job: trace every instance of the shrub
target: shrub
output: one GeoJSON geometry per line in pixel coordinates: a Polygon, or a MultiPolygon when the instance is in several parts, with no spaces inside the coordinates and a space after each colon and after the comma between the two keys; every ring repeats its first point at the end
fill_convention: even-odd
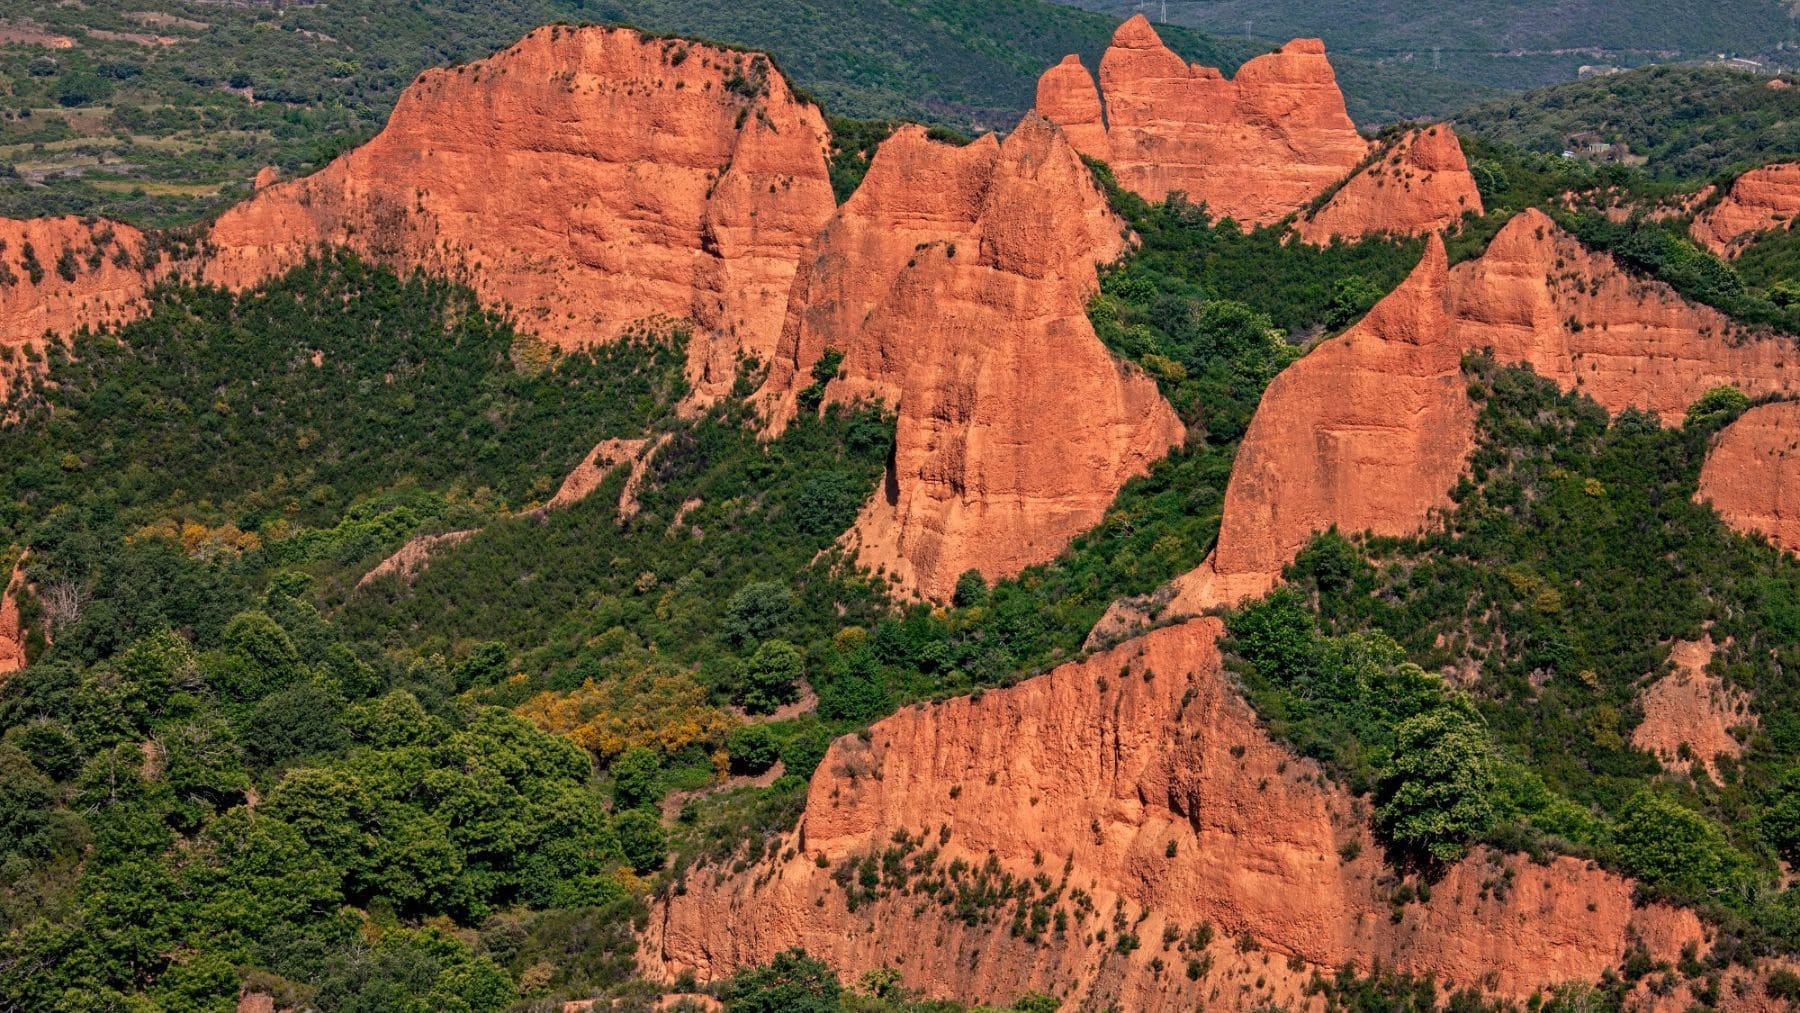
{"type": "Polygon", "coordinates": [[[769,769],[780,755],[781,744],[773,729],[763,724],[746,724],[732,730],[725,741],[733,772],[750,775],[759,774],[769,769]]]}

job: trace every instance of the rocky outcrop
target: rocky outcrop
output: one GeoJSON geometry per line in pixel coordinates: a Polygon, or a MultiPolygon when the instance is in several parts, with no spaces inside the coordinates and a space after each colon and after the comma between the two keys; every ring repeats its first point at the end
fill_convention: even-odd
{"type": "Polygon", "coordinates": [[[394,266],[451,274],[469,283],[491,307],[507,309],[521,326],[562,347],[609,342],[648,317],[687,319],[695,323],[689,378],[702,402],[729,390],[740,353],[766,359],[776,344],[796,263],[835,205],[825,166],[826,129],[819,109],[799,98],[765,57],[672,39],[650,39],[632,30],[549,26],[485,61],[426,72],[404,93],[383,132],[312,177],[264,186],[252,199],[223,215],[211,232],[205,279],[239,289],[291,268],[322,244],[342,244],[394,266]]]}
{"type": "Polygon", "coordinates": [[[1451,282],[1443,243],[1434,236],[1414,273],[1350,331],[1320,346],[1274,379],[1264,396],[1239,449],[1227,488],[1220,534],[1213,555],[1197,570],[1178,580],[1174,613],[1197,613],[1212,605],[1261,595],[1274,585],[1282,569],[1316,532],[1334,527],[1401,535],[1417,529],[1434,509],[1449,505],[1448,493],[1472,447],[1475,412],[1460,374],[1461,349],[1451,321],[1451,282]]]}
{"type": "Polygon", "coordinates": [[[1483,215],[1482,201],[1457,136],[1448,125],[1439,125],[1406,132],[1381,147],[1333,193],[1323,206],[1300,216],[1295,226],[1303,240],[1321,246],[1338,237],[1352,238],[1373,233],[1416,235],[1442,230],[1460,221],[1465,214],[1483,215]]]}
{"type": "Polygon", "coordinates": [[[1800,215],[1800,161],[1767,165],[1747,172],[1735,180],[1717,204],[1697,215],[1691,230],[1694,239],[1722,256],[1735,256],[1758,234],[1769,230],[1791,228],[1796,215],[1800,215]]]}
{"type": "Polygon", "coordinates": [[[1525,362],[1566,389],[1581,391],[1615,413],[1633,405],[1678,422],[1688,405],[1714,386],[1733,385],[1753,396],[1800,389],[1800,356],[1790,343],[1751,334],[1715,310],[1685,301],[1666,285],[1628,274],[1609,256],[1590,251],[1535,209],[1509,221],[1483,256],[1448,270],[1437,238],[1410,279],[1346,334],[1323,344],[1276,379],[1265,395],[1242,446],[1228,487],[1218,547],[1205,565],[1177,582],[1176,615],[1264,593],[1314,533],[1329,527],[1394,536],[1414,533],[1443,505],[1474,443],[1474,416],[1459,369],[1463,351],[1490,349],[1501,363],[1525,362]]]}
{"type": "Polygon", "coordinates": [[[145,238],[131,226],[101,220],[89,221],[71,217],[23,220],[0,219],[0,400],[5,400],[11,379],[35,370],[32,360],[51,341],[64,339],[85,328],[103,328],[135,319],[148,311],[145,296],[151,282],[145,266],[145,238]]]}
{"type": "Polygon", "coordinates": [[[360,578],[356,586],[358,590],[385,577],[398,576],[403,582],[410,583],[429,566],[432,556],[436,553],[462,543],[480,533],[480,528],[416,536],[360,578]]]}
{"type": "Polygon", "coordinates": [[[894,578],[902,589],[940,600],[948,597],[959,574],[973,568],[992,579],[1053,558],[1072,537],[1097,522],[1122,485],[1182,441],[1183,428],[1148,376],[1113,359],[1092,330],[1085,304],[1098,287],[1096,265],[1123,252],[1122,227],[1060,129],[1031,115],[1002,143],[990,135],[962,148],[929,140],[921,127],[903,128],[880,147],[861,186],[827,225],[798,271],[785,330],[761,397],[777,428],[793,417],[814,365],[828,348],[844,353],[841,369],[823,390],[829,401],[880,400],[898,413],[897,444],[883,487],[865,508],[848,538],[861,563],[894,578]]]}
{"type": "Polygon", "coordinates": [[[1740,531],[1761,535],[1777,547],[1790,552],[1800,551],[1800,402],[1788,401],[1756,406],[1732,423],[1717,437],[1701,471],[1697,498],[1710,502],[1727,524],[1740,531]]]}
{"type": "Polygon", "coordinates": [[[1352,800],[1269,739],[1221,670],[1216,619],[1162,629],[1010,689],[910,709],[834,745],[814,776],[801,825],[765,862],[739,874],[700,868],[656,904],[642,957],[652,975],[668,979],[686,970],[710,980],[799,945],[849,976],[892,965],[912,988],[965,1001],[1007,1001],[1030,989],[1055,994],[1072,1008],[1166,1010],[1317,1007],[1300,989],[1312,972],[1381,965],[1522,999],[1539,985],[1594,978],[1619,964],[1633,934],[1665,956],[1701,934],[1689,913],[1633,904],[1631,883],[1568,857],[1543,865],[1482,851],[1450,869],[1424,902],[1392,907],[1393,883],[1352,800]],[[864,859],[902,851],[911,884],[943,881],[934,894],[888,881],[849,905],[846,890],[861,889],[864,859]],[[984,875],[987,886],[1011,892],[1001,901],[956,900],[984,875]],[[1188,935],[1205,924],[1212,939],[1188,935]]]}
{"type": "Polygon", "coordinates": [[[25,648],[26,632],[21,622],[19,599],[24,592],[26,586],[22,559],[13,566],[4,588],[0,588],[0,676],[18,671],[26,667],[27,660],[25,648]]]}
{"type": "Polygon", "coordinates": [[[1735,760],[1743,753],[1743,745],[1731,729],[1752,727],[1756,720],[1743,693],[1724,685],[1721,679],[1707,670],[1717,647],[1708,635],[1699,640],[1674,642],[1670,649],[1671,672],[1647,686],[1639,697],[1644,717],[1632,734],[1632,746],[1655,755],[1666,769],[1685,772],[1696,762],[1717,782],[1719,778],[1717,758],[1724,755],[1735,760]]]}
{"type": "Polygon", "coordinates": [[[1081,153],[1108,162],[1122,185],[1154,202],[1180,190],[1192,201],[1247,225],[1271,224],[1300,209],[1358,167],[1370,149],[1349,118],[1332,68],[1319,41],[1302,39],[1245,63],[1231,80],[1214,68],[1190,66],[1164,44],[1141,14],[1122,24],[1100,64],[1098,93],[1078,59],[1071,58],[1046,74],[1039,88],[1038,112],[1066,127],[1081,153]],[[1099,95],[1104,97],[1104,129],[1101,124],[1099,95]]]}
{"type": "Polygon", "coordinates": [[[605,440],[596,445],[568,475],[556,494],[541,508],[531,513],[540,515],[549,510],[566,508],[590,496],[616,468],[629,466],[630,471],[618,502],[618,520],[622,523],[635,516],[641,508],[637,497],[653,457],[671,440],[671,435],[665,433],[654,442],[647,438],[605,440]]]}

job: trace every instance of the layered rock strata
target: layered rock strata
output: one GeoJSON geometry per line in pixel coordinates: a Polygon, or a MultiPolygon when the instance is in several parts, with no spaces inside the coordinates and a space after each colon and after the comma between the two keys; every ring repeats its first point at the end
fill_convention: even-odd
{"type": "Polygon", "coordinates": [[[1747,172],[1736,179],[1717,203],[1697,216],[1690,230],[1694,239],[1722,256],[1735,256],[1756,235],[1770,230],[1791,228],[1796,215],[1800,215],[1800,161],[1767,165],[1747,172]]]}
{"type": "Polygon", "coordinates": [[[781,329],[789,283],[799,257],[835,206],[825,164],[826,130],[820,110],[797,96],[765,57],[682,41],[648,39],[631,30],[550,26],[485,61],[426,72],[403,94],[385,130],[310,178],[262,186],[252,199],[226,213],[212,230],[205,280],[241,289],[293,267],[321,245],[343,245],[402,269],[420,268],[464,279],[491,306],[508,310],[522,327],[566,348],[613,340],[648,317],[688,319],[696,324],[689,376],[702,402],[729,390],[740,354],[767,358],[781,329]]]}
{"type": "Polygon", "coordinates": [[[22,561],[15,564],[0,592],[0,676],[21,670],[26,666],[25,638],[26,632],[21,622],[19,599],[26,587],[22,561]]]}
{"type": "Polygon", "coordinates": [[[1304,241],[1318,245],[1328,244],[1332,239],[1378,233],[1417,235],[1440,231],[1460,222],[1466,214],[1481,215],[1485,209],[1458,138],[1447,124],[1409,131],[1382,147],[1334,191],[1323,206],[1300,216],[1294,226],[1304,241]]]}
{"type": "Polygon", "coordinates": [[[24,220],[0,219],[0,400],[5,400],[13,378],[35,372],[46,344],[66,338],[85,328],[99,329],[136,319],[147,311],[146,294],[151,282],[143,233],[129,226],[102,220],[86,220],[70,217],[24,220]]]}
{"type": "Polygon", "coordinates": [[[1188,64],[1165,45],[1146,19],[1137,15],[1120,27],[1100,63],[1098,89],[1078,59],[1071,58],[1045,75],[1039,86],[1037,111],[1064,126],[1082,154],[1107,162],[1123,186],[1154,202],[1176,191],[1246,225],[1271,224],[1300,208],[1356,168],[1370,149],[1350,119],[1322,44],[1315,40],[1294,40],[1275,53],[1248,60],[1230,80],[1216,69],[1188,64]]]}
{"type": "Polygon", "coordinates": [[[1418,531],[1447,498],[1474,443],[1474,414],[1459,370],[1462,352],[1489,349],[1501,363],[1527,363],[1565,388],[1587,394],[1613,413],[1636,406],[1678,423],[1688,405],[1711,388],[1730,384],[1754,396],[1800,389],[1800,356],[1792,342],[1748,332],[1716,310],[1686,301],[1664,284],[1628,274],[1610,257],[1587,249],[1535,209],[1511,220],[1482,256],[1449,270],[1436,238],[1413,276],[1348,333],[1325,343],[1277,378],[1263,398],[1233,469],[1217,548],[1205,566],[1178,580],[1178,615],[1264,593],[1315,532],[1334,526],[1350,532],[1402,535],[1418,531]]]}
{"type": "Polygon", "coordinates": [[[1709,501],[1727,523],[1738,530],[1766,537],[1776,547],[1791,552],[1800,551],[1800,402],[1787,401],[1756,406],[1732,423],[1717,437],[1701,471],[1698,498],[1709,501]]]}
{"type": "Polygon", "coordinates": [[[912,708],[834,745],[814,776],[800,826],[764,862],[738,874],[699,868],[655,906],[642,958],[651,974],[668,979],[688,970],[710,980],[799,945],[849,976],[892,965],[910,987],[966,1001],[1006,1002],[1031,989],[1051,993],[1073,1008],[1182,1009],[1316,1008],[1302,990],[1311,973],[1380,965],[1520,999],[1541,985],[1595,979],[1620,963],[1633,937],[1666,956],[1702,933],[1691,913],[1633,904],[1631,883],[1568,857],[1540,866],[1521,858],[1481,851],[1449,869],[1424,902],[1393,908],[1391,881],[1353,801],[1269,739],[1221,670],[1216,619],[1162,629],[1010,689],[912,708]],[[965,912],[921,891],[879,887],[850,907],[846,890],[860,888],[863,859],[904,848],[911,882],[943,880],[968,887],[985,866],[990,884],[1017,883],[1047,915],[1034,931],[1014,932],[1012,901],[965,912]],[[1216,929],[1209,943],[1189,934],[1204,924],[1216,929]],[[1118,944],[1121,932],[1140,942],[1135,950],[1118,944]]]}
{"type": "Polygon", "coordinates": [[[1096,266],[1124,252],[1123,228],[1061,130],[1040,117],[1030,116],[1002,143],[990,135],[962,148],[929,140],[921,127],[905,127],[881,146],[859,190],[828,223],[799,269],[782,338],[761,397],[776,428],[792,418],[815,365],[828,348],[843,353],[842,366],[822,391],[828,401],[880,401],[898,413],[896,446],[882,489],[869,501],[848,538],[861,563],[892,577],[903,590],[947,600],[959,574],[974,568],[992,579],[1053,558],[1075,534],[1095,525],[1123,485],[1183,440],[1183,428],[1148,376],[1114,359],[1093,332],[1085,307],[1098,285],[1096,266]]]}

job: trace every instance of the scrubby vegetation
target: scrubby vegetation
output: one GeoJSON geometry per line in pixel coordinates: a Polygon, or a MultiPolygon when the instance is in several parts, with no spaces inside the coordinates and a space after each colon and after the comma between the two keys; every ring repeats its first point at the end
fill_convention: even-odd
{"type": "Polygon", "coordinates": [[[1790,951],[1796,947],[1796,894],[1779,890],[1776,859],[1791,852],[1789,789],[1800,761],[1791,652],[1800,604],[1800,563],[1731,531],[1693,495],[1708,439],[1749,404],[1743,398],[1717,398],[1677,428],[1632,411],[1610,420],[1603,409],[1528,372],[1473,357],[1467,367],[1471,394],[1481,402],[1481,444],[1441,526],[1416,539],[1318,537],[1287,571],[1292,586],[1233,616],[1229,627],[1250,696],[1273,732],[1325,763],[1354,790],[1372,793],[1378,826],[1397,849],[1441,860],[1471,842],[1593,856],[1637,878],[1650,893],[1708,909],[1729,935],[1717,953],[1790,951]],[[1711,670],[1752,701],[1758,719],[1741,726],[1742,756],[1693,757],[1690,766],[1668,771],[1629,743],[1643,687],[1669,671],[1672,642],[1704,638],[1718,646],[1711,670]]]}
{"type": "Polygon", "coordinates": [[[1553,155],[1572,150],[1582,156],[1594,145],[1622,145],[1631,158],[1644,160],[1643,169],[1655,179],[1701,183],[1748,167],[1800,156],[1800,96],[1794,88],[1770,89],[1767,77],[1719,67],[1655,67],[1565,84],[1481,104],[1458,115],[1458,127],[1492,141],[1553,155]]]}

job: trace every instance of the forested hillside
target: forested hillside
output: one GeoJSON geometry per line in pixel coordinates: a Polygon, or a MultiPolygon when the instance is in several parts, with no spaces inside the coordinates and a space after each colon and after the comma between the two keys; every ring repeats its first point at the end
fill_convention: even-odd
{"type": "MultiPolygon", "coordinates": [[[[836,114],[833,159],[819,155],[820,118],[783,120],[798,155],[748,185],[716,156],[771,161],[770,64],[672,40],[598,31],[556,53],[632,47],[607,102],[682,64],[697,76],[667,85],[720,124],[640,123],[619,197],[490,238],[537,279],[566,257],[664,297],[610,342],[619,307],[597,305],[556,341],[530,328],[573,308],[476,294],[497,259],[405,259],[492,210],[501,173],[446,172],[347,212],[330,188],[283,187],[239,239],[271,265],[231,289],[204,284],[212,240],[178,229],[142,241],[0,251],[0,305],[16,311],[0,444],[1,633],[24,665],[0,668],[0,1010],[230,1011],[247,995],[291,1011],[691,1010],[894,1013],[1101,1008],[1121,980],[1242,1010],[1623,1013],[1655,995],[1700,1012],[1800,1003],[1800,562],[1704,501],[1702,473],[1725,431],[1760,404],[1718,374],[1779,402],[1800,324],[1800,240],[1781,226],[1726,260],[1691,234],[1690,194],[1727,169],[1800,152],[1791,95],[1732,72],[1660,67],[1483,105],[1429,168],[1373,144],[1358,169],[1373,231],[1300,242],[1290,224],[1351,188],[1336,184],[1249,230],[1176,192],[1148,201],[1068,136],[1118,154],[1094,119],[974,143],[952,130],[896,129],[892,116],[1002,128],[1031,104],[1037,75],[1070,50],[1094,65],[1110,19],[1031,1],[846,3],[166,4],[0,5],[11,210],[120,208],[147,222],[182,222],[231,200],[260,163],[299,173],[377,126],[419,66],[482,54],[540,17],[622,19],[768,46],[836,114]],[[976,531],[992,484],[983,441],[1092,471],[994,327],[1049,313],[1031,283],[1062,271],[1069,311],[1014,346],[1074,385],[1072,346],[1087,341],[1103,379],[1139,382],[1172,430],[1085,531],[1024,562],[972,568],[928,601],[896,570],[857,566],[845,534],[915,489],[906,439],[952,449],[924,464],[976,531]],[[1129,837],[1147,896],[1107,898],[1071,877],[1077,853],[966,851],[945,807],[969,783],[1014,791],[1018,818],[1098,846],[1129,837]],[[1426,452],[1454,459],[1433,508],[1391,536],[1280,521],[1241,491],[1327,461],[1326,509],[1400,499],[1426,452]],[[921,990],[903,950],[857,966],[792,949],[789,934],[844,915],[917,920],[957,970],[921,990]],[[1283,950],[1227,905],[1179,924],[1147,922],[1156,903],[1324,889],[1374,904],[1283,950]],[[1282,585],[1179,612],[1178,588],[1220,551],[1232,517],[1255,536],[1295,535],[1282,585]],[[815,334],[798,323],[699,380],[687,357],[711,352],[698,322],[740,296],[791,323],[849,291],[847,324],[815,334]],[[678,965],[646,943],[679,897],[729,895],[706,919],[726,932],[784,941],[753,958],[678,965]],[[98,280],[108,261],[134,281],[131,323],[45,342],[35,297],[98,280]],[[1616,344],[1555,376],[1446,339],[1453,310],[1527,332],[1537,349],[1608,335],[1616,344]],[[1142,767],[1154,791],[1107,793],[1066,769],[1011,762],[1025,718],[1104,768],[1142,767]],[[1444,237],[1382,231],[1421,173],[1464,182],[1444,237]],[[1669,938],[1639,938],[1627,923],[1588,975],[1565,972],[1606,895],[1624,912],[1668,916],[1669,938]],[[873,829],[875,849],[827,854],[815,842],[878,807],[890,785],[933,800],[873,829]],[[1206,630],[1213,685],[1141,657],[1149,638],[1206,630]],[[1444,970],[1430,921],[1453,895],[1478,913],[1461,970],[1444,970]],[[1492,289],[1452,288],[1533,227],[1545,256],[1492,289]],[[1308,428],[1273,457],[1269,403],[1369,410],[1308,428]],[[824,885],[776,923],[735,924],[796,867],[824,885]],[[885,736],[895,717],[921,722],[921,764],[884,783],[885,736]],[[363,246],[286,255],[293,224],[314,210],[363,246]],[[942,339],[857,346],[896,305],[915,308],[942,339]],[[1643,166],[1561,156],[1567,135],[1589,129],[1633,149],[1643,166]],[[1349,348],[1395,374],[1332,372],[1321,396],[1294,378],[1349,348]],[[817,209],[778,227],[754,200],[811,181],[817,209]],[[1554,940],[1546,978],[1502,985],[1524,959],[1511,933],[1554,940]],[[1418,393],[1441,399],[1467,436],[1405,428],[1418,393]],[[980,725],[981,702],[1017,707],[1062,673],[1045,712],[980,725]],[[1037,260],[1069,218],[1111,244],[1037,260]],[[1008,755],[1000,769],[956,769],[969,728],[1008,755]],[[1033,972],[1066,950],[1089,962],[1091,990],[1033,972]],[[1281,840],[1271,860],[1234,849],[1255,822],[1281,840]],[[793,258],[733,290],[725,267],[793,258]],[[1031,967],[960,986],[1014,949],[1031,967]],[[1682,394],[1695,349],[1726,362],[1682,394]],[[35,179],[54,160],[88,161],[80,179],[35,179]],[[932,354],[933,386],[908,385],[908,357],[932,354]],[[1057,825],[1065,794],[1101,814],[1057,825]],[[1651,697],[1672,678],[1701,704],[1651,697]],[[566,226],[568,245],[518,247],[566,226]],[[1425,955],[1396,971],[1380,953],[1425,955]]],[[[1337,110],[1318,48],[1300,45],[1261,64],[1325,106],[1351,165],[1366,146],[1337,110]]],[[[477,90],[493,63],[454,77],[493,112],[583,94],[554,63],[518,90],[477,90]]],[[[1171,32],[1182,54],[1230,69],[1250,48],[1171,32]]],[[[434,147],[424,126],[340,191],[434,147]]],[[[1725,6],[1715,39],[1762,31],[1762,7],[1725,6]]],[[[1668,8],[1639,5],[1621,44],[1650,46],[1668,8]]],[[[1121,47],[1196,80],[1135,24],[1121,47]]],[[[508,136],[539,154],[573,131],[561,119],[508,136]]],[[[1400,82],[1392,66],[1346,63],[1345,80],[1400,82]]],[[[1562,45],[1505,30],[1492,45],[1562,45]]],[[[1395,42],[1430,37],[1429,11],[1395,42]]]]}
{"type": "Polygon", "coordinates": [[[1646,172],[1660,180],[1695,182],[1768,162],[1800,156],[1800,90],[1770,86],[1770,79],[1730,68],[1684,67],[1650,68],[1547,88],[1479,104],[1458,114],[1458,126],[1489,140],[1553,154],[1571,150],[1586,158],[1598,147],[1597,157],[1641,161],[1646,172]]]}

